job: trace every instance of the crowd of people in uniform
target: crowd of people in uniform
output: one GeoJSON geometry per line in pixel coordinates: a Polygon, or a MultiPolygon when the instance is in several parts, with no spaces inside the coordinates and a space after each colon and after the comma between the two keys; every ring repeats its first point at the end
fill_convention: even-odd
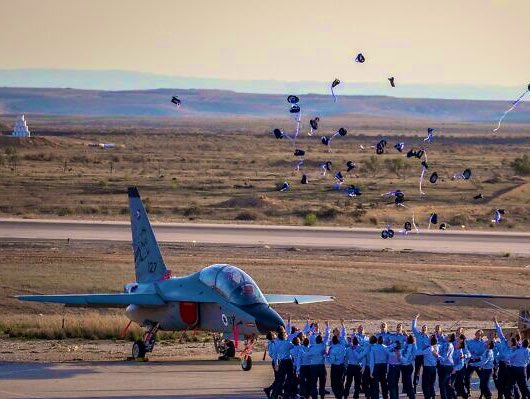
{"type": "Polygon", "coordinates": [[[529,341],[517,334],[507,339],[498,321],[494,320],[495,332],[485,338],[483,330],[477,330],[472,338],[467,338],[462,327],[453,332],[445,334],[439,324],[431,333],[426,324],[418,328],[418,314],[412,321],[412,332],[407,334],[402,323],[398,324],[395,332],[390,332],[386,323],[382,323],[378,333],[368,336],[361,324],[348,335],[343,319],[340,327],[332,329],[327,321],[322,328],[318,322],[307,322],[303,330],[292,326],[289,318],[286,327],[267,334],[267,351],[271,359],[274,372],[274,382],[264,390],[267,397],[288,399],[301,398],[322,399],[331,392],[326,390],[327,372],[326,364],[330,365],[330,381],[332,393],[336,399],[359,399],[361,394],[367,399],[379,399],[381,391],[383,399],[397,399],[400,393],[399,384],[401,378],[402,390],[410,399],[416,399],[417,389],[421,379],[421,390],[425,399],[435,399],[437,377],[440,399],[469,399],[471,395],[471,379],[476,373],[480,380],[480,399],[491,399],[490,381],[493,377],[499,399],[530,399],[527,381],[530,358],[529,341]]]}

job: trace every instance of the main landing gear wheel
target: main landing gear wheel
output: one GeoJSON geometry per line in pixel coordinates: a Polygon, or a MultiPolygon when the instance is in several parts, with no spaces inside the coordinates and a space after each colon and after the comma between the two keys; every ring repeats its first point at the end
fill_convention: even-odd
{"type": "Polygon", "coordinates": [[[144,359],[147,352],[152,352],[155,345],[156,339],[156,334],[159,328],[159,323],[154,324],[149,324],[149,329],[144,333],[143,339],[135,341],[132,347],[132,359],[144,359]]]}
{"type": "Polygon", "coordinates": [[[145,358],[146,350],[143,341],[139,340],[135,341],[132,347],[132,356],[134,359],[141,358],[145,358]]]}
{"type": "Polygon", "coordinates": [[[242,359],[241,366],[243,371],[250,371],[252,367],[252,360],[251,356],[249,356],[247,357],[242,359]]]}

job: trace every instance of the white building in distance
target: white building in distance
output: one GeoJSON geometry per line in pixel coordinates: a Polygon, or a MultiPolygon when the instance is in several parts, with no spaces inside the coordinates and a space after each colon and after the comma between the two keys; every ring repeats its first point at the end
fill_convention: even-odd
{"type": "Polygon", "coordinates": [[[26,123],[26,121],[24,115],[21,115],[16,121],[14,129],[12,133],[12,137],[30,137],[31,135],[26,123]]]}

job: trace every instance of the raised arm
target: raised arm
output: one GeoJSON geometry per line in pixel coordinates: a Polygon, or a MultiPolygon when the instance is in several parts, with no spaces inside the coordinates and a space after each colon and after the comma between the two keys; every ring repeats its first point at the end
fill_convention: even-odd
{"type": "Polygon", "coordinates": [[[415,335],[420,333],[420,332],[417,328],[417,323],[419,316],[419,314],[418,313],[412,321],[412,331],[415,335]]]}
{"type": "Polygon", "coordinates": [[[496,332],[500,339],[504,342],[506,342],[507,341],[502,329],[502,328],[498,322],[497,318],[496,317],[494,318],[495,328],[496,332]]]}

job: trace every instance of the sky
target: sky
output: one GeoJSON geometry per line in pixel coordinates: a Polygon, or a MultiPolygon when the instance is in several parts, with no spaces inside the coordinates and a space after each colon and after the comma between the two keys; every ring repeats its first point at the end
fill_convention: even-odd
{"type": "Polygon", "coordinates": [[[88,70],[115,69],[145,72],[168,75],[243,80],[261,79],[287,81],[330,81],[337,77],[344,81],[357,82],[381,82],[394,75],[399,82],[413,84],[458,84],[514,86],[526,86],[530,81],[530,52],[528,48],[530,0],[405,0],[401,1],[357,0],[331,1],[312,0],[296,1],[274,0],[150,0],[0,0],[0,13],[3,17],[0,39],[0,69],[33,68],[83,69],[88,70]],[[357,64],[352,60],[359,51],[368,59],[364,64],[357,64]]]}

